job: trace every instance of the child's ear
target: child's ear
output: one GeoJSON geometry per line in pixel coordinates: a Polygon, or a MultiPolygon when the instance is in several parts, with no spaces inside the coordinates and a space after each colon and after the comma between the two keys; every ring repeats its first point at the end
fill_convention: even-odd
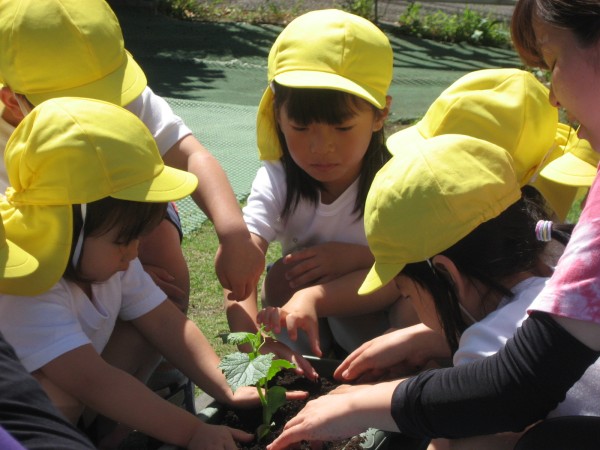
{"type": "Polygon", "coordinates": [[[377,111],[373,126],[373,131],[375,132],[380,130],[384,127],[385,121],[388,117],[392,101],[392,97],[388,95],[386,98],[386,106],[381,110],[377,111]]]}
{"type": "Polygon", "coordinates": [[[434,268],[440,275],[446,278],[449,283],[453,286],[459,299],[464,299],[466,296],[466,281],[452,260],[444,255],[436,255],[431,259],[434,268]]]}
{"type": "Polygon", "coordinates": [[[3,113],[3,117],[7,122],[16,127],[24,117],[18,102],[13,92],[9,87],[3,86],[0,90],[0,100],[4,105],[5,109],[3,113]]]}

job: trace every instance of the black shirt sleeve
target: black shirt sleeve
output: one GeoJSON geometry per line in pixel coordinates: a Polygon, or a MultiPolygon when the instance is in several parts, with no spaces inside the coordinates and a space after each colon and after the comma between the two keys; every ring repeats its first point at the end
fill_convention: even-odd
{"type": "Polygon", "coordinates": [[[398,385],[393,395],[391,409],[392,415],[400,430],[409,435],[420,437],[433,437],[457,438],[511,431],[521,431],[527,426],[543,418],[563,400],[568,390],[600,355],[583,344],[565,330],[547,314],[536,312],[526,319],[513,338],[495,355],[460,366],[424,372],[398,385]]]}
{"type": "Polygon", "coordinates": [[[13,349],[0,334],[0,425],[12,436],[28,450],[86,450],[95,448],[90,442],[57,411],[39,384],[20,363],[13,349]]]}

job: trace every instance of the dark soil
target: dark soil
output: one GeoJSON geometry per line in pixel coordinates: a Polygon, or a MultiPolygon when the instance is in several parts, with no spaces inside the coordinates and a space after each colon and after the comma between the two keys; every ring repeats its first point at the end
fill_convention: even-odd
{"type": "MultiPolygon", "coordinates": [[[[238,444],[240,449],[249,450],[262,450],[280,434],[288,420],[294,417],[303,408],[307,401],[326,394],[336,387],[336,383],[329,378],[322,377],[318,382],[313,382],[303,377],[298,377],[293,371],[285,371],[274,381],[279,385],[284,387],[288,390],[300,390],[309,392],[309,400],[295,400],[289,401],[274,414],[273,420],[275,424],[272,428],[272,434],[259,443],[255,441],[247,444],[238,444]]],[[[254,433],[261,422],[261,410],[259,408],[251,410],[227,411],[219,423],[225,425],[254,433]]],[[[328,442],[323,443],[323,450],[356,450],[361,449],[362,437],[356,437],[340,441],[328,442]]],[[[302,443],[301,449],[311,449],[308,443],[302,443]]]]}

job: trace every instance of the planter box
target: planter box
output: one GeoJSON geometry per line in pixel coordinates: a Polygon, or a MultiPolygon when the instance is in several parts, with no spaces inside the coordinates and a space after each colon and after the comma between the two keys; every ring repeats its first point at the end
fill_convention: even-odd
{"type": "MultiPolygon", "coordinates": [[[[196,410],[199,411],[197,416],[207,423],[217,423],[225,415],[225,408],[211,397],[206,394],[201,394],[196,400],[196,410]]],[[[371,428],[360,435],[365,439],[361,445],[364,450],[388,450],[393,433],[386,432],[378,429],[371,428]]],[[[333,373],[339,362],[335,360],[314,358],[315,357],[307,357],[320,375],[328,377],[332,377],[333,373]]],[[[171,445],[162,445],[159,450],[175,450],[178,448],[171,445]]]]}

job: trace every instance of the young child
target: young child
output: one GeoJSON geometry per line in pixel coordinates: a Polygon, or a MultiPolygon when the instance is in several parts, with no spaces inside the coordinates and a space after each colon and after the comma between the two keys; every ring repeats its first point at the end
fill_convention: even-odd
{"type": "MultiPolygon", "coordinates": [[[[287,326],[289,337],[286,342],[295,353],[278,342],[265,346],[277,354],[294,360],[309,378],[317,375],[300,355],[307,352],[321,357],[333,348],[326,340],[329,330],[336,344],[346,352],[386,330],[395,319],[399,327],[412,324],[415,318],[409,308],[391,318],[387,308],[398,299],[395,287],[391,284],[369,299],[358,298],[356,291],[373,259],[366,242],[362,218],[365,198],[374,175],[390,156],[384,146],[383,127],[392,99],[386,94],[392,78],[393,51],[385,34],[366,19],[338,10],[321,10],[307,13],[293,20],[279,35],[270,52],[268,62],[268,86],[260,103],[257,122],[258,152],[264,164],[256,176],[248,202],[243,210],[245,220],[254,240],[265,253],[273,240],[281,243],[284,257],[270,268],[264,287],[263,306],[281,307],[281,321],[260,319],[277,333],[287,326]],[[308,330],[308,344],[295,334],[298,327],[308,330]],[[317,320],[324,317],[328,319],[318,329],[317,320]]],[[[241,303],[227,302],[227,313],[231,330],[256,330],[257,298],[253,295],[241,303]]]]}
{"type": "Polygon", "coordinates": [[[249,440],[250,435],[237,430],[205,424],[188,412],[162,399],[137,380],[143,355],[134,352],[123,341],[130,338],[129,328],[134,328],[202,389],[219,401],[240,407],[258,403],[258,396],[254,388],[232,392],[218,366],[219,360],[200,330],[172,303],[143,270],[137,256],[139,238],[163,220],[167,202],[181,198],[193,191],[198,181],[194,175],[164,165],[151,134],[138,117],[115,105],[95,100],[63,97],[43,102],[26,116],[8,141],[5,158],[11,186],[0,203],[0,209],[7,236],[38,260],[40,266],[29,276],[4,281],[0,301],[0,328],[23,364],[42,385],[58,409],[74,424],[80,420],[84,407],[163,441],[187,448],[234,448],[234,439],[249,440]],[[131,324],[124,331],[120,323],[131,324]]]}
{"type": "MultiPolygon", "coordinates": [[[[192,134],[181,118],[175,115],[165,100],[154,94],[148,85],[144,72],[124,47],[122,30],[116,17],[105,0],[50,0],[42,2],[31,0],[0,0],[0,38],[3,50],[0,54],[0,82],[4,83],[0,96],[4,109],[0,126],[0,147],[2,151],[10,134],[32,107],[47,99],[68,96],[100,99],[122,106],[135,114],[147,125],[154,137],[165,164],[194,174],[201,182],[191,196],[213,223],[220,243],[215,259],[215,269],[220,282],[238,299],[244,299],[257,282],[264,267],[264,257],[252,240],[243,220],[239,204],[223,170],[216,159],[192,134]]],[[[187,310],[189,299],[189,272],[180,247],[181,228],[176,210],[170,204],[168,218],[140,241],[140,260],[156,282],[183,311],[187,310]]],[[[4,192],[7,180],[4,167],[0,171],[0,192],[4,192]]]]}

